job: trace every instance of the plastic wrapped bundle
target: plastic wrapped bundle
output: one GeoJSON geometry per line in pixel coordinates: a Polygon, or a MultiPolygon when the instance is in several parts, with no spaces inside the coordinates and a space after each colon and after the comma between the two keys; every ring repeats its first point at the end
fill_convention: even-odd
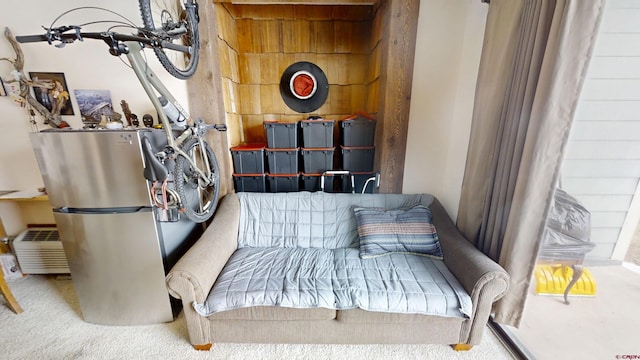
{"type": "Polygon", "coordinates": [[[595,246],[590,240],[590,232],[591,228],[590,217],[590,212],[576,199],[560,189],[556,189],[553,202],[547,222],[545,234],[541,248],[539,258],[545,260],[580,260],[584,258],[585,254],[592,250],[595,246]]]}

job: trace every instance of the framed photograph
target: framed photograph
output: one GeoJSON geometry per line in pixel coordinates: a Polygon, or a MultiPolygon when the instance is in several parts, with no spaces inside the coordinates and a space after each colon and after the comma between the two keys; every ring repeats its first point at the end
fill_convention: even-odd
{"type": "Polygon", "coordinates": [[[74,115],[74,113],[64,73],[44,72],[28,72],[32,81],[37,82],[39,81],[52,83],[54,88],[50,89],[42,87],[33,86],[34,96],[36,100],[50,111],[52,110],[55,98],[61,94],[66,98],[61,108],[60,115],[74,115]]]}
{"type": "Polygon", "coordinates": [[[80,112],[83,123],[88,124],[95,124],[100,123],[101,115],[110,116],[113,112],[112,102],[109,90],[92,90],[76,89],[74,93],[80,112]]]}

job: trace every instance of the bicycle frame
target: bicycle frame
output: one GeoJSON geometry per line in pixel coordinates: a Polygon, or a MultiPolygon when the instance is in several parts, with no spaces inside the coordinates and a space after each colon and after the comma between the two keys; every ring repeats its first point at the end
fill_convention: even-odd
{"type": "Polygon", "coordinates": [[[126,55],[135,73],[148,96],[157,112],[161,123],[165,131],[168,143],[167,147],[179,155],[183,156],[188,160],[192,167],[199,175],[201,180],[205,180],[205,184],[209,185],[211,172],[206,152],[202,151],[203,163],[206,167],[204,172],[194,161],[190,156],[180,149],[180,145],[185,141],[193,136],[197,138],[200,143],[202,149],[204,149],[203,139],[198,130],[198,126],[187,112],[179,103],[144,60],[142,54],[143,48],[140,43],[128,40],[125,44],[129,50],[126,55]],[[164,96],[169,102],[175,105],[178,110],[186,120],[186,128],[179,136],[175,137],[174,136],[170,121],[165,113],[159,100],[157,94],[164,96]]]}

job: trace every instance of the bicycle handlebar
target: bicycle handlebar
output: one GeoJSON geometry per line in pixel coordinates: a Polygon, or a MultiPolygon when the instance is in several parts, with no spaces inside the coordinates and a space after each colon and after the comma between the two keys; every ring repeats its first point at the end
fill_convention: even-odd
{"type": "Polygon", "coordinates": [[[46,35],[40,34],[42,35],[32,35],[16,36],[16,40],[20,43],[28,43],[35,42],[48,41],[46,35]]]}
{"type": "Polygon", "coordinates": [[[156,40],[147,37],[136,35],[130,35],[122,34],[110,31],[100,32],[83,32],[77,31],[74,33],[62,33],[58,31],[49,31],[45,34],[35,35],[28,35],[16,36],[16,40],[20,43],[43,42],[47,42],[51,44],[56,41],[60,41],[63,47],[66,43],[71,43],[77,40],[81,41],[85,38],[102,40],[108,44],[110,48],[110,53],[115,56],[128,53],[128,49],[121,43],[129,41],[137,42],[155,48],[160,47],[191,54],[192,50],[190,46],[176,44],[162,40],[156,40]]]}

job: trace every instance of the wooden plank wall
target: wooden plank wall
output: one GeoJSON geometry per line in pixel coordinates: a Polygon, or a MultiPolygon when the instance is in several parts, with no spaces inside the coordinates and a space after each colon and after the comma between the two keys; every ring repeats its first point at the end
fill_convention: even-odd
{"type": "Polygon", "coordinates": [[[370,81],[368,76],[370,49],[372,6],[248,5],[216,4],[218,8],[219,30],[221,39],[223,78],[225,93],[225,112],[242,123],[241,136],[232,140],[232,144],[242,142],[265,141],[263,121],[268,120],[295,121],[304,119],[310,115],[317,115],[329,119],[340,119],[357,111],[367,111],[376,110],[366,107],[367,88],[370,81]],[[308,61],[317,65],[324,71],[329,83],[329,97],[322,107],[310,114],[300,114],[287,107],[280,95],[279,86],[281,75],[288,66],[299,61],[308,61]]]}
{"type": "Polygon", "coordinates": [[[622,260],[638,221],[638,209],[633,209],[633,202],[638,203],[640,185],[640,47],[633,45],[640,43],[640,4],[636,2],[608,0],[606,6],[593,55],[577,109],[576,116],[562,170],[562,187],[583,202],[592,215],[591,241],[597,244],[596,248],[586,255],[592,260],[622,260]],[[614,257],[614,249],[621,246],[620,253],[614,257]]]}

